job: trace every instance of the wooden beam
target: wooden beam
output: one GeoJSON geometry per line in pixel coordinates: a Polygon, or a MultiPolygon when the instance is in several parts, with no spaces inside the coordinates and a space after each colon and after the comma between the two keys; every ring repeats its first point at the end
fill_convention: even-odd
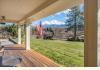
{"type": "Polygon", "coordinates": [[[32,16],[37,13],[41,11],[43,9],[47,7],[57,1],[58,0],[48,0],[46,1],[42,4],[37,7],[37,8],[33,10],[22,18],[22,19],[17,22],[20,22],[22,21],[25,20],[31,16],[32,16]]]}
{"type": "Polygon", "coordinates": [[[85,21],[85,27],[84,25],[85,29],[84,27],[85,31],[84,29],[85,33],[85,49],[84,47],[85,52],[84,57],[85,57],[84,61],[84,65],[87,67],[96,67],[97,65],[97,12],[98,8],[97,10],[98,6],[98,5],[97,1],[99,0],[85,0],[85,16],[84,14],[85,18],[84,17],[85,21]]]}

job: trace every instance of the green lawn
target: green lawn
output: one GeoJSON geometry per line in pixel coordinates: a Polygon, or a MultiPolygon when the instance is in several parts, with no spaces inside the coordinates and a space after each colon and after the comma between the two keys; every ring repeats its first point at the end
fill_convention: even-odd
{"type": "Polygon", "coordinates": [[[39,52],[44,55],[48,57],[54,61],[62,66],[68,66],[66,67],[71,66],[84,66],[84,43],[82,42],[73,42],[67,41],[53,40],[47,40],[35,39],[31,39],[31,48],[37,51],[38,52],[39,52]]]}

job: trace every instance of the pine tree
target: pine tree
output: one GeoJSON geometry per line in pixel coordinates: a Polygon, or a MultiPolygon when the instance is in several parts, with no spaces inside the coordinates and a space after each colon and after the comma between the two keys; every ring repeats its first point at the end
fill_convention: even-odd
{"type": "Polygon", "coordinates": [[[72,30],[74,34],[74,35],[73,39],[76,40],[77,38],[77,31],[79,23],[81,26],[83,22],[83,19],[82,12],[80,12],[80,10],[79,6],[74,6],[76,7],[71,8],[68,14],[66,14],[66,17],[68,17],[67,21],[66,19],[66,24],[68,32],[70,30],[72,30]]]}

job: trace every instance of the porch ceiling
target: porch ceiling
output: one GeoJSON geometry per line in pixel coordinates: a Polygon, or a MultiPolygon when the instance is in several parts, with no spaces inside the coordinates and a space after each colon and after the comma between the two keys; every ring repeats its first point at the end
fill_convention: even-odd
{"type": "Polygon", "coordinates": [[[0,16],[4,16],[6,17],[6,21],[9,22],[20,22],[27,19],[28,18],[34,15],[36,17],[32,18],[31,17],[31,21],[36,20],[49,15],[61,10],[66,9],[64,8],[68,8],[81,3],[84,1],[82,0],[0,0],[0,16]]]}

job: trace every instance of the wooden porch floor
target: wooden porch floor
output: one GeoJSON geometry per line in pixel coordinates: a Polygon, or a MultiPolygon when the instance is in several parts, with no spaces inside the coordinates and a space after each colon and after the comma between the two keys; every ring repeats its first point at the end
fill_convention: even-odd
{"type": "Polygon", "coordinates": [[[23,48],[19,46],[21,45],[8,45],[4,47],[6,48],[5,49],[4,56],[8,55],[12,55],[13,57],[13,55],[20,56],[22,59],[22,63],[21,61],[20,67],[56,67],[60,66],[48,58],[33,50],[26,50],[23,48]]]}

